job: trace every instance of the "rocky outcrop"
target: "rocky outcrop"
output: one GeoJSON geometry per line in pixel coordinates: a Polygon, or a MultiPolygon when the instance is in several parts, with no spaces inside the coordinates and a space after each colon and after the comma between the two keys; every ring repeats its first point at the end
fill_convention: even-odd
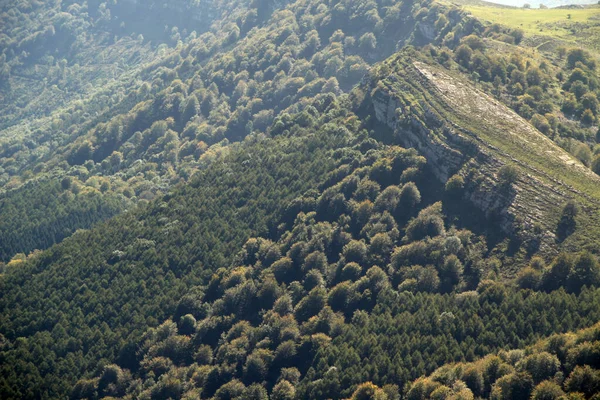
{"type": "Polygon", "coordinates": [[[377,120],[390,128],[403,146],[416,148],[426,157],[434,174],[442,183],[456,173],[465,179],[464,197],[495,221],[503,231],[536,240],[543,246],[556,247],[555,232],[558,215],[565,202],[579,196],[598,203],[597,199],[587,196],[562,177],[569,177],[573,181],[590,180],[600,183],[598,177],[511,110],[491,97],[475,88],[467,81],[449,73],[442,68],[418,62],[409,62],[399,57],[388,62],[391,74],[371,80],[368,101],[377,120]],[[499,170],[506,164],[515,165],[520,172],[516,182],[502,183],[498,177],[499,170]],[[546,168],[546,164],[564,169],[565,174],[546,168]]]}
{"type": "Polygon", "coordinates": [[[434,40],[436,37],[436,31],[434,25],[432,24],[422,23],[424,24],[418,24],[418,28],[419,32],[423,37],[425,39],[430,42],[434,40]]]}
{"type": "MultiPolygon", "coordinates": [[[[470,200],[479,209],[489,214],[495,213],[501,216],[500,225],[504,231],[510,232],[514,230],[513,223],[514,219],[507,211],[511,202],[511,193],[496,193],[494,176],[485,172],[499,169],[502,165],[473,142],[456,130],[449,121],[444,121],[434,110],[433,106],[423,101],[419,103],[417,112],[414,105],[407,105],[403,97],[407,94],[384,90],[376,90],[372,93],[371,100],[376,119],[391,128],[403,146],[417,149],[427,160],[433,173],[441,182],[445,182],[452,176],[458,173],[466,176],[471,168],[475,168],[480,174],[477,185],[469,184],[464,196],[470,200]],[[483,164],[487,168],[480,168],[483,164]]],[[[387,79],[392,82],[402,79],[393,75],[387,79]]],[[[419,80],[423,78],[416,75],[410,75],[411,79],[419,80]]]]}
{"type": "Polygon", "coordinates": [[[404,109],[403,105],[398,98],[383,91],[376,91],[372,97],[373,107],[377,120],[392,128],[405,147],[415,148],[427,158],[429,164],[433,166],[432,170],[438,179],[444,182],[461,168],[465,161],[465,156],[461,150],[469,145],[450,130],[444,130],[445,137],[449,141],[439,140],[431,130],[430,125],[439,125],[440,123],[431,112],[426,112],[426,120],[422,121],[415,115],[404,109]]]}

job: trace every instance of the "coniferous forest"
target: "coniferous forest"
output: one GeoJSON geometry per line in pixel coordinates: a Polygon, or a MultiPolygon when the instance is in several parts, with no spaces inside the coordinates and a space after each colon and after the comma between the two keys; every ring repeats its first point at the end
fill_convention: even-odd
{"type": "Polygon", "coordinates": [[[600,393],[600,7],[596,4],[551,8],[543,4],[511,7],[476,1],[412,0],[58,0],[0,0],[0,399],[190,399],[241,400],[350,399],[354,400],[447,399],[599,399],[600,393]]]}

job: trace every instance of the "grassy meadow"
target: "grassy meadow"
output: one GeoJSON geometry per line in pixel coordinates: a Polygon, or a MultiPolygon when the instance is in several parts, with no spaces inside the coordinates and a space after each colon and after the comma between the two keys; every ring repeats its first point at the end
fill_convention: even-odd
{"type": "Polygon", "coordinates": [[[464,8],[477,18],[482,20],[507,26],[511,28],[518,28],[523,30],[526,36],[543,36],[552,39],[557,39],[567,43],[577,44],[596,50],[600,48],[600,5],[589,6],[582,8],[565,8],[537,9],[514,8],[502,6],[465,4],[464,8]]]}

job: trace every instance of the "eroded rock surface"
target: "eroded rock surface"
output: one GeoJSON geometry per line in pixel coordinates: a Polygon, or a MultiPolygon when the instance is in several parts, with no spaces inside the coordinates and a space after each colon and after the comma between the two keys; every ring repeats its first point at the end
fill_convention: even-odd
{"type": "Polygon", "coordinates": [[[557,217],[566,201],[575,197],[583,197],[594,207],[599,204],[597,198],[576,188],[573,182],[600,186],[600,178],[513,111],[492,97],[477,89],[469,82],[438,66],[433,66],[420,62],[411,62],[399,59],[388,61],[392,73],[371,81],[368,99],[377,120],[391,128],[403,146],[416,148],[426,157],[435,175],[440,181],[445,182],[454,174],[462,175],[466,183],[463,195],[476,207],[493,218],[506,233],[521,233],[549,247],[556,243],[555,236],[557,217]],[[508,185],[499,181],[498,172],[506,164],[516,165],[520,172],[517,181],[508,185]]]}

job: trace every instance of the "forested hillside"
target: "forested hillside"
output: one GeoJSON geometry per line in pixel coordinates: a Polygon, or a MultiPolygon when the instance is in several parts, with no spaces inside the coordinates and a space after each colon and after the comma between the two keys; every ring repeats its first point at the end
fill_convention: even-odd
{"type": "MultiPolygon", "coordinates": [[[[350,131],[332,120],[315,133],[299,126],[292,137],[271,139],[260,135],[251,137],[241,145],[225,149],[215,155],[218,159],[188,186],[178,189],[160,201],[114,219],[92,231],[78,233],[58,246],[35,256],[24,265],[9,269],[2,282],[3,335],[11,341],[19,337],[29,339],[17,346],[9,345],[2,354],[3,381],[12,389],[3,389],[3,397],[36,397],[40,392],[51,398],[66,393],[83,371],[94,372],[100,359],[115,360],[121,351],[126,359],[133,350],[125,345],[144,331],[148,325],[157,325],[174,312],[179,296],[191,286],[208,282],[214,270],[229,263],[232,254],[254,233],[277,231],[272,220],[293,197],[317,186],[341,163],[333,157],[333,152],[351,148],[356,140],[350,131]],[[43,354],[35,350],[41,346],[51,353],[43,354]]],[[[348,115],[336,116],[336,100],[326,96],[314,105],[332,111],[330,118],[339,122],[348,115]]]]}
{"type": "MultiPolygon", "coordinates": [[[[243,139],[248,133],[265,131],[273,125],[273,133],[278,134],[274,121],[285,123],[288,114],[302,109],[305,102],[320,93],[340,94],[356,85],[374,62],[384,59],[406,43],[424,44],[437,38],[430,28],[442,13],[448,14],[448,30],[464,17],[459,10],[434,7],[425,15],[415,15],[417,4],[398,2],[345,2],[330,5],[308,0],[289,3],[265,1],[245,2],[176,2],[168,6],[152,2],[84,3],[54,5],[23,2],[19,7],[6,7],[2,69],[6,72],[2,89],[4,128],[0,133],[0,181],[8,191],[46,175],[68,177],[75,186],[113,193],[134,203],[151,199],[181,181],[185,181],[210,161],[211,147],[243,139]],[[165,14],[163,25],[168,32],[155,33],[150,43],[143,33],[165,14]],[[66,39],[53,32],[67,23],[71,21],[66,39]],[[182,26],[170,26],[183,16],[182,26]],[[32,49],[21,50],[30,40],[32,49]]],[[[46,247],[46,241],[29,238],[30,245],[23,249],[4,244],[2,253],[8,255],[46,247]]],[[[34,183],[23,189],[35,197],[38,192],[34,183]]],[[[473,25],[459,28],[457,36],[470,33],[473,25]]],[[[92,213],[89,217],[90,222],[102,220],[105,215],[92,213]]],[[[32,229],[44,230],[34,218],[32,229]]]]}
{"type": "Polygon", "coordinates": [[[13,399],[391,399],[460,398],[591,398],[598,393],[594,330],[568,333],[593,326],[600,318],[599,214],[600,176],[598,55],[591,46],[539,46],[530,31],[477,19],[459,6],[428,0],[172,1],[124,0],[105,2],[0,2],[0,299],[0,398],[13,399]]]}
{"type": "Polygon", "coordinates": [[[406,399],[447,398],[451,396],[474,397],[501,399],[530,399],[594,398],[600,389],[600,377],[598,359],[598,323],[591,328],[572,333],[552,336],[522,350],[518,349],[491,354],[475,362],[469,363],[459,363],[445,366],[435,371],[431,376],[416,380],[407,390],[406,399]]]}

